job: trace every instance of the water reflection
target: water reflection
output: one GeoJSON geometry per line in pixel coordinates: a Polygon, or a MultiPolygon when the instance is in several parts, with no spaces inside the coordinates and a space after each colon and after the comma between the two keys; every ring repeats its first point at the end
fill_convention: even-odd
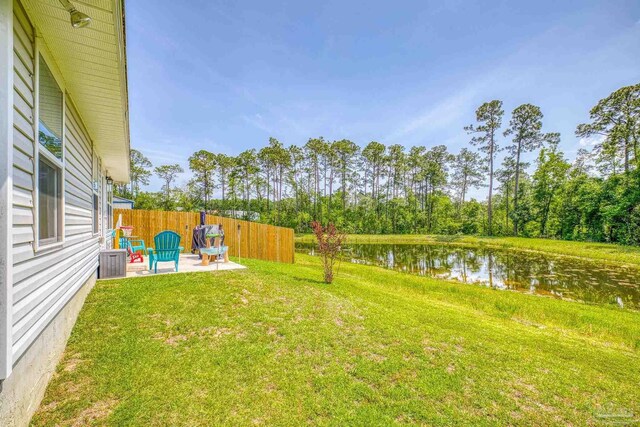
{"type": "MultiPolygon", "coordinates": [[[[376,265],[404,272],[446,279],[454,279],[466,283],[478,284],[500,289],[509,289],[527,293],[550,295],[558,298],[578,300],[598,304],[613,304],[640,310],[640,269],[604,265],[596,262],[579,260],[563,257],[527,252],[479,247],[465,247],[442,245],[408,245],[352,244],[343,249],[343,258],[353,263],[376,265]]],[[[298,251],[313,253],[314,244],[296,244],[298,251]]]]}

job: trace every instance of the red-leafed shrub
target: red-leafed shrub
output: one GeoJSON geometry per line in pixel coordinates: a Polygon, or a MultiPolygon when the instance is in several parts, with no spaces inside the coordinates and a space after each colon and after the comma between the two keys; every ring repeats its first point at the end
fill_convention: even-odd
{"type": "Polygon", "coordinates": [[[333,280],[333,267],[337,256],[341,250],[341,246],[346,237],[346,234],[338,231],[333,223],[331,223],[324,227],[317,221],[310,223],[318,243],[318,252],[319,252],[323,262],[324,274],[324,282],[330,284],[333,280]]]}

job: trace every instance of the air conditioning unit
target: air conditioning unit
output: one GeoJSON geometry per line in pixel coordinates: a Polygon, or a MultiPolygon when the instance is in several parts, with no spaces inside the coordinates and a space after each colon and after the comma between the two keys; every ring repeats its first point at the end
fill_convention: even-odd
{"type": "Polygon", "coordinates": [[[127,253],[127,249],[113,249],[109,250],[102,250],[99,254],[99,264],[98,275],[99,279],[108,278],[126,277],[127,253]]]}

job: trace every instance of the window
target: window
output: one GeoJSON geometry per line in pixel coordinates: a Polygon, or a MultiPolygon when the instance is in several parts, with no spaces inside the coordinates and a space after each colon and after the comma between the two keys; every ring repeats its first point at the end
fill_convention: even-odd
{"type": "Polygon", "coordinates": [[[48,66],[40,55],[39,60],[39,112],[38,135],[40,144],[58,160],[62,160],[63,99],[63,94],[48,66]]]}
{"type": "Polygon", "coordinates": [[[93,178],[92,182],[93,198],[93,233],[98,234],[100,229],[99,218],[100,214],[99,205],[100,174],[100,164],[98,158],[94,152],[93,159],[93,178]]]}
{"type": "Polygon", "coordinates": [[[98,207],[99,199],[98,194],[94,192],[93,195],[93,231],[94,235],[99,233],[98,207]]]}
{"type": "Polygon", "coordinates": [[[51,162],[40,156],[38,167],[38,195],[39,215],[38,219],[39,223],[39,239],[41,243],[47,243],[59,241],[59,225],[61,218],[59,218],[59,208],[61,201],[61,193],[60,170],[51,162]]]}
{"type": "Polygon", "coordinates": [[[106,192],[107,214],[107,224],[106,228],[110,229],[114,226],[113,219],[113,210],[112,206],[113,202],[113,184],[110,178],[106,178],[106,192]]]}
{"type": "Polygon", "coordinates": [[[39,245],[43,245],[63,241],[63,147],[63,120],[64,100],[63,93],[43,57],[39,54],[37,103],[38,111],[38,138],[39,144],[37,166],[37,213],[38,241],[39,245]]]}

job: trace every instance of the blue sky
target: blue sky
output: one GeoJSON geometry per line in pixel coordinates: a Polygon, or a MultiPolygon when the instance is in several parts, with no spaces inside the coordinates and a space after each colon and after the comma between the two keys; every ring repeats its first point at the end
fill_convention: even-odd
{"type": "MultiPolygon", "coordinates": [[[[578,148],[591,142],[578,140],[573,134],[576,124],[587,120],[590,107],[618,87],[640,82],[640,2],[636,1],[414,1],[245,1],[241,2],[194,0],[186,1],[127,1],[127,36],[131,137],[132,147],[142,151],[156,165],[179,162],[186,170],[188,156],[198,149],[235,155],[246,149],[263,147],[273,135],[286,145],[303,145],[309,137],[323,136],[329,140],[347,138],[362,146],[373,140],[388,144],[435,146],[443,143],[454,153],[470,141],[462,127],[474,121],[476,108],[483,102],[500,98],[504,103],[506,125],[510,112],[521,103],[537,104],[544,114],[544,130],[562,132],[562,148],[570,159],[578,148]]],[[[150,190],[158,189],[160,184],[154,177],[150,190]]]]}

